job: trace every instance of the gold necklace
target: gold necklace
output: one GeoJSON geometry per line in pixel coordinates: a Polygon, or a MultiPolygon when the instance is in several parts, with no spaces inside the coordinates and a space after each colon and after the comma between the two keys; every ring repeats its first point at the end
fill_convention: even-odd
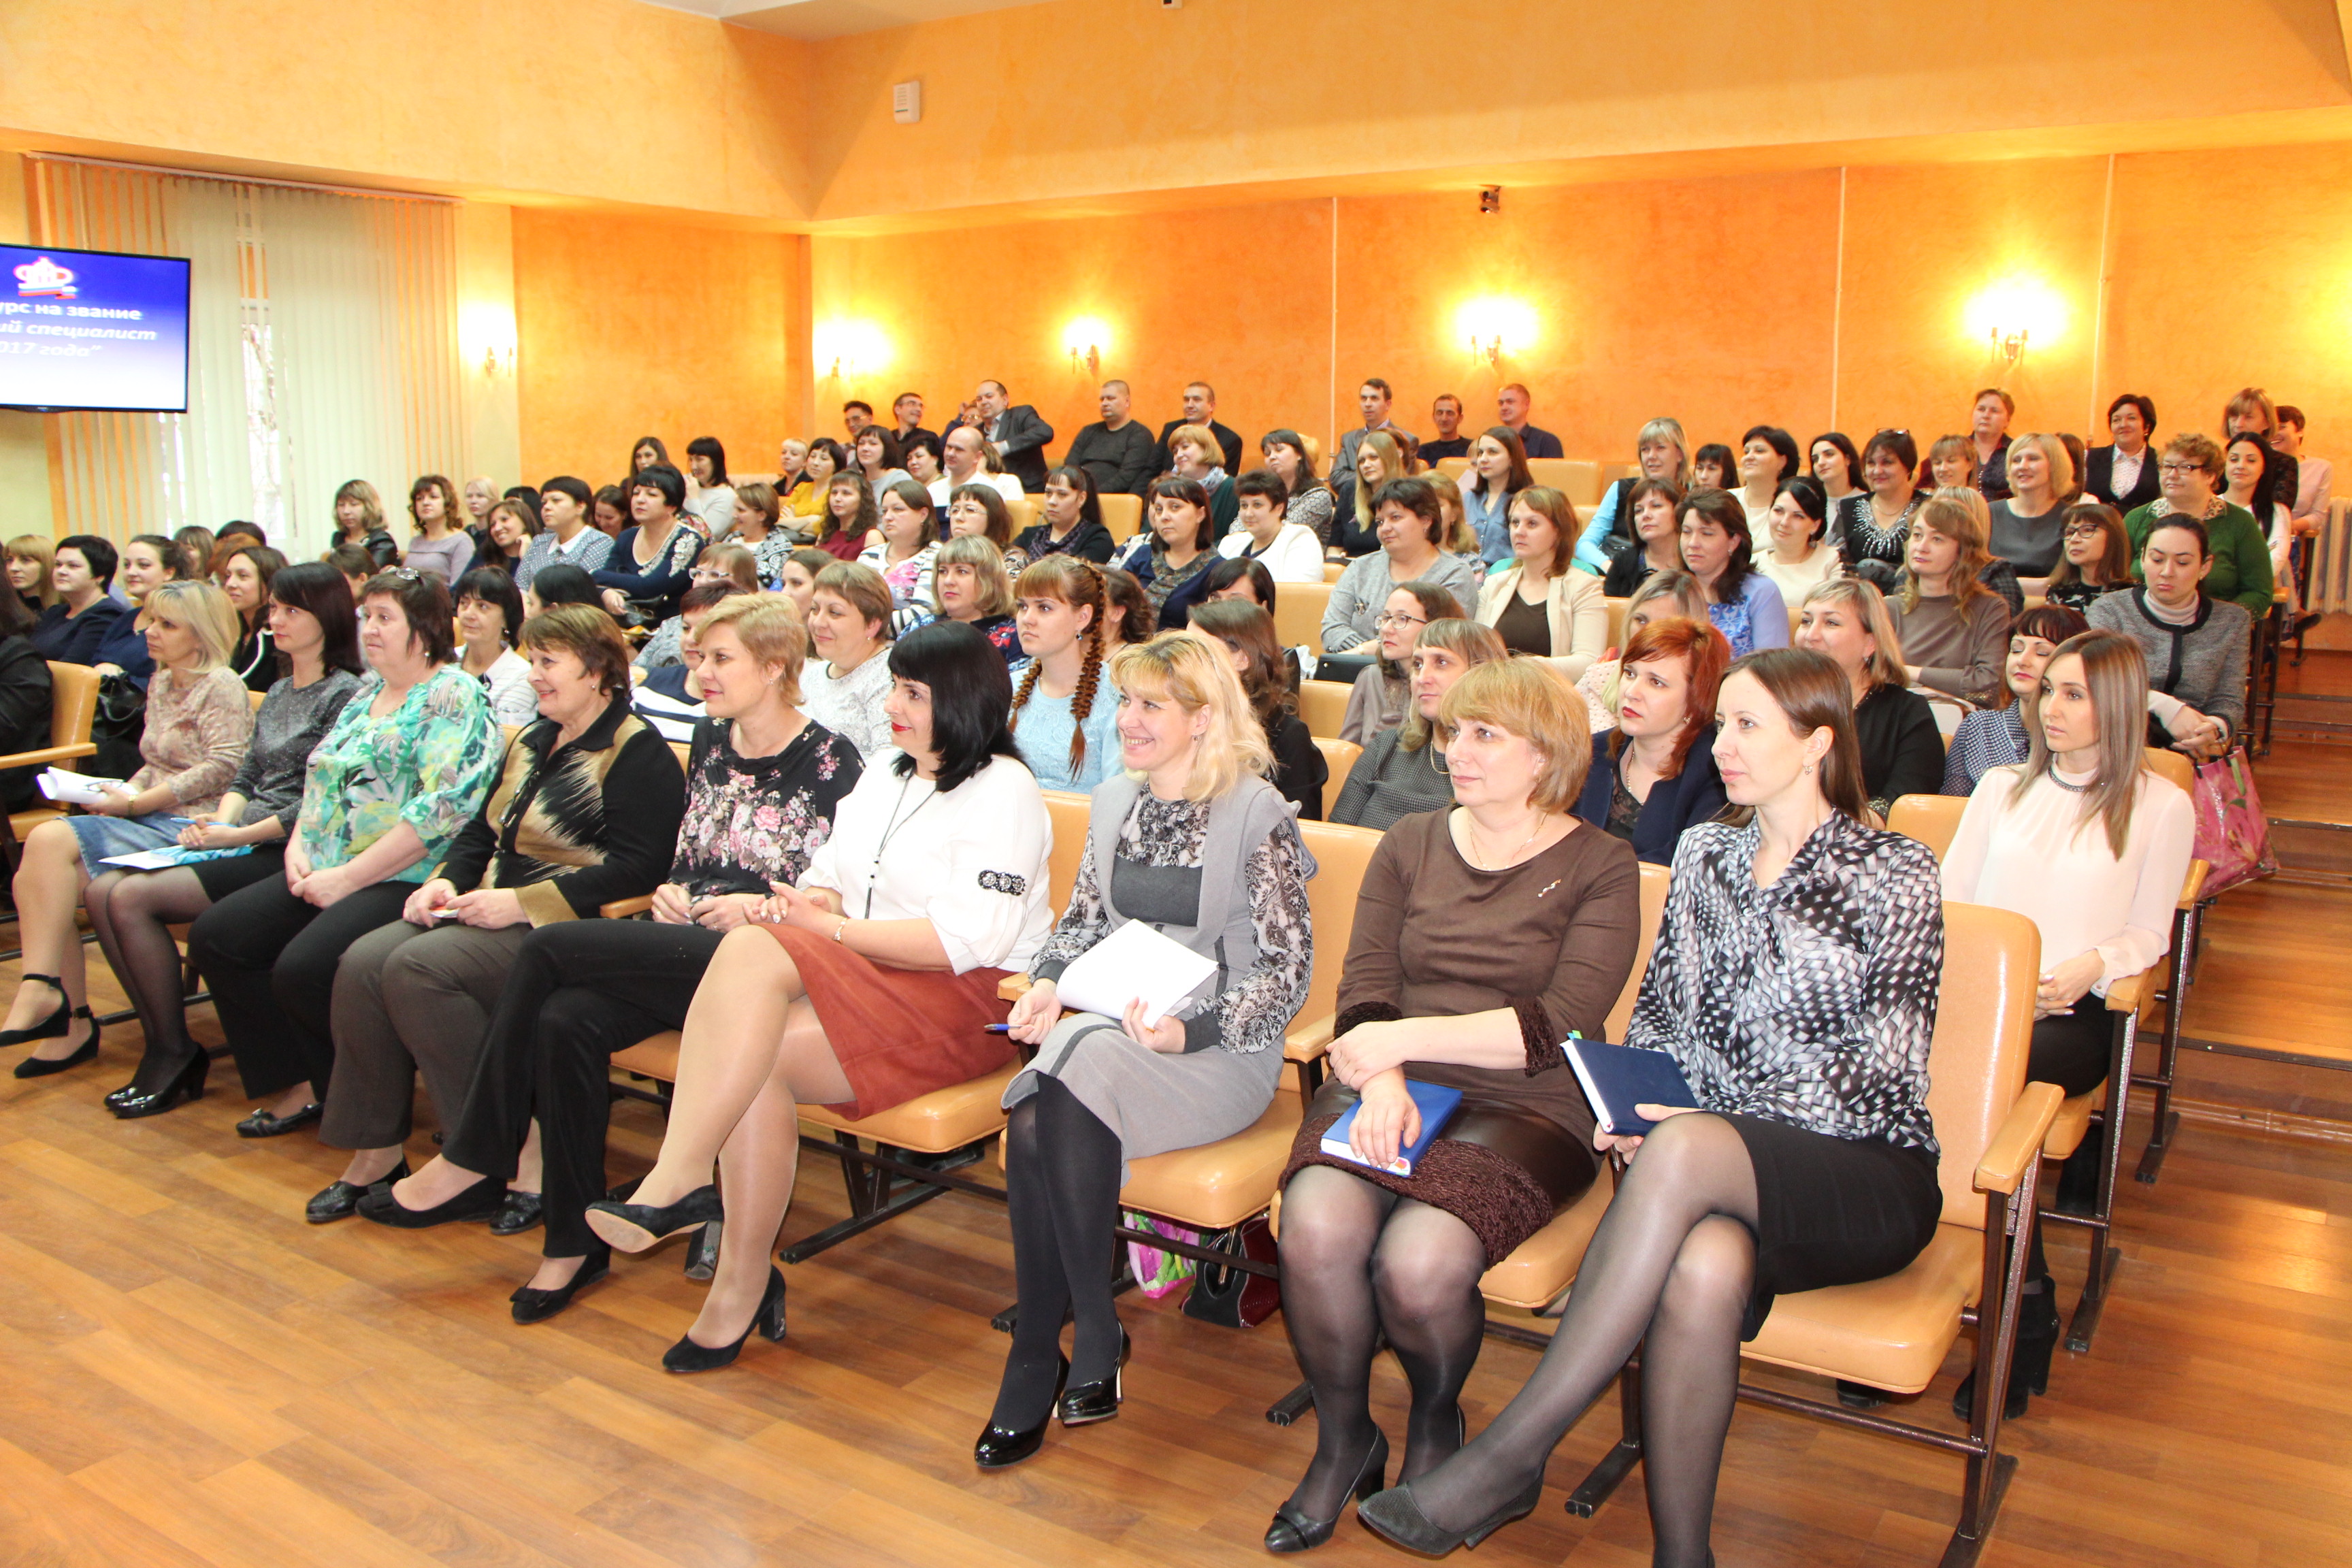
{"type": "MultiPolygon", "coordinates": [[[[1486,853],[1479,840],[1478,827],[1475,819],[1465,816],[1473,852],[1471,862],[1475,868],[1491,871],[1508,868],[1507,865],[1491,865],[1484,863],[1486,853]]],[[[1509,854],[1514,859],[1539,837],[1546,825],[1542,816],[1538,814],[1535,829],[1509,854]]]]}

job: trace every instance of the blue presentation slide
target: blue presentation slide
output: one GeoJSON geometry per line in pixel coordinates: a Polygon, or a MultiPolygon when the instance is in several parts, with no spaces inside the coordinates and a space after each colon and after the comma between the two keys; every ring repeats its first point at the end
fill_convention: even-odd
{"type": "Polygon", "coordinates": [[[186,409],[190,264],[185,259],[68,249],[0,245],[0,405],[53,410],[79,409],[183,412],[186,409]]]}

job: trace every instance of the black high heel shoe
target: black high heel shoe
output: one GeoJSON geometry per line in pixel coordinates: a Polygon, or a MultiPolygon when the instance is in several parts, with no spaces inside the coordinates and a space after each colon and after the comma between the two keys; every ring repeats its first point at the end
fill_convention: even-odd
{"type": "Polygon", "coordinates": [[[85,1006],[69,1010],[68,1028],[56,1031],[59,1036],[69,1033],[72,1021],[88,1020],[90,1026],[90,1037],[82,1046],[65,1057],[57,1058],[45,1058],[30,1055],[13,1070],[16,1079],[31,1079],[56,1074],[94,1060],[97,1057],[101,1031],[89,1007],[85,1006]]]}
{"type": "Polygon", "coordinates": [[[568,1307],[575,1295],[582,1289],[608,1277],[610,1270],[610,1250],[601,1247],[583,1258],[572,1279],[563,1286],[549,1289],[535,1289],[528,1285],[518,1288],[510,1297],[512,1319],[518,1324],[531,1324],[549,1319],[568,1307]]]}
{"type": "MultiPolygon", "coordinates": [[[[2020,1318],[2003,1406],[2003,1420],[2016,1420],[2027,1414],[2030,1395],[2046,1395],[2050,1365],[2061,1327],[2054,1299],[2054,1281],[2045,1274],[2027,1285],[2020,1302],[2020,1318]]],[[[1955,1415],[1964,1422],[1972,1421],[1976,1378],[1973,1371],[1961,1383],[1951,1404],[1955,1415]]]]}
{"type": "MultiPolygon", "coordinates": [[[[1286,1500],[1277,1510],[1264,1540],[1267,1551],[1286,1554],[1308,1551],[1327,1543],[1345,1509],[1345,1498],[1339,1510],[1328,1520],[1313,1520],[1286,1500]]],[[[1376,1429],[1374,1440],[1348,1494],[1359,1504],[1382,1490],[1389,1447],[1384,1433],[1376,1429]]]]}
{"type": "Polygon", "coordinates": [[[106,1097],[106,1104],[116,1118],[125,1120],[140,1119],[163,1113],[184,1102],[193,1102],[204,1095],[211,1058],[202,1047],[196,1047],[190,1058],[157,1089],[145,1091],[139,1087],[139,1078],[106,1097]]]}
{"type": "Polygon", "coordinates": [[[1093,1380],[1068,1389],[1056,1402],[1055,1414],[1066,1427],[1092,1424],[1116,1417],[1123,1397],[1123,1369],[1131,1356],[1131,1340],[1121,1324],[1120,1350],[1110,1379],[1093,1380]]]}
{"type": "Polygon", "coordinates": [[[605,1199],[589,1205],[585,1215],[590,1228],[612,1247],[633,1254],[645,1251],[668,1237],[723,1217],[723,1208],[715,1184],[704,1184],[668,1206],[657,1206],[605,1199]]]}
{"type": "Polygon", "coordinates": [[[723,1368],[736,1361],[744,1343],[755,1330],[773,1343],[785,1338],[785,1282],[780,1271],[772,1264],[767,1286],[761,1301],[744,1332],[732,1343],[720,1347],[705,1347],[692,1341],[690,1334],[684,1336],[662,1357],[664,1369],[674,1373],[691,1373],[723,1368]]]}
{"type": "Polygon", "coordinates": [[[43,1039],[60,1037],[68,1032],[72,1013],[59,977],[47,974],[26,973],[22,980],[42,982],[58,992],[60,1000],[57,1009],[41,1022],[23,1029],[0,1030],[0,1048],[43,1039]]]}
{"type": "Polygon", "coordinates": [[[1005,1468],[1031,1458],[1041,1448],[1044,1436],[1066,1384],[1070,1365],[1066,1358],[1059,1359],[1053,1402],[1049,1402],[1047,1413],[1035,1426],[1024,1429],[1006,1428],[992,1422],[975,1443],[974,1463],[982,1469],[1005,1468]]]}
{"type": "Polygon", "coordinates": [[[1478,1525],[1466,1531],[1445,1531],[1428,1521],[1415,1502],[1408,1481],[1358,1503],[1358,1520],[1375,1533],[1392,1543],[1433,1557],[1446,1555],[1458,1547],[1475,1548],[1501,1527],[1530,1514],[1540,1500],[1543,1479],[1539,1472],[1523,1491],[1478,1525]]]}

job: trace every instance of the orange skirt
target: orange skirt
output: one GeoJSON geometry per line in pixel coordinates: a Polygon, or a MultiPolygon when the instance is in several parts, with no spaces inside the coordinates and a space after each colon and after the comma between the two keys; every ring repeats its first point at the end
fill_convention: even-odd
{"type": "Polygon", "coordinates": [[[856,1100],[831,1109],[851,1119],[868,1117],[926,1093],[980,1079],[1018,1059],[1019,1047],[1008,1036],[984,1033],[985,1025],[1004,1023],[1011,1006],[995,994],[1007,971],[985,967],[960,974],[939,971],[908,971],[883,966],[824,936],[781,925],[761,925],[789,952],[856,1100]]]}

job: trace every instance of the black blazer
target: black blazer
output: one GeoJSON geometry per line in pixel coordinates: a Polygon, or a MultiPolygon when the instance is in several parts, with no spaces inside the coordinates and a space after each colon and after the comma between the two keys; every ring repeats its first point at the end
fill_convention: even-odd
{"type": "Polygon", "coordinates": [[[2119,511],[2126,513],[2160,498],[2157,449],[2151,445],[2145,450],[2138,476],[2130,491],[2119,496],[2111,488],[2116,448],[2112,445],[2089,448],[2084,456],[2084,494],[2116,507],[2119,511]]]}
{"type": "MultiPolygon", "coordinates": [[[[1238,433],[1213,419],[1207,426],[1219,443],[1223,455],[1223,467],[1228,476],[1235,476],[1242,472],[1243,442],[1238,433]]],[[[1152,474],[1155,478],[1170,472],[1172,467],[1172,458],[1169,448],[1169,439],[1176,430],[1192,422],[1181,418],[1167,422],[1162,427],[1152,455],[1152,474]]]]}
{"type": "MultiPolygon", "coordinates": [[[[1727,796],[1711,752],[1716,731],[1711,726],[1695,741],[1677,776],[1654,783],[1636,821],[1632,844],[1640,861],[1671,866],[1680,835],[1688,827],[1713,819],[1727,806],[1727,796]]],[[[1581,821],[1605,831],[1615,783],[1615,761],[1609,752],[1615,731],[1605,731],[1593,736],[1592,762],[1575,813],[1581,821]]]]}
{"type": "Polygon", "coordinates": [[[1915,691],[1889,685],[1878,685],[1855,706],[1854,721],[1868,800],[1881,812],[1904,795],[1937,795],[1941,789],[1945,749],[1931,704],[1915,691]]]}
{"type": "MultiPolygon", "coordinates": [[[[1044,448],[1055,437],[1054,429],[1031,405],[1010,405],[1003,416],[997,439],[1006,447],[1003,456],[1005,470],[1020,480],[1025,491],[1034,494],[1043,490],[1049,464],[1044,448]]],[[[942,434],[942,440],[966,422],[960,419],[950,424],[942,434]]]]}
{"type": "MultiPolygon", "coordinates": [[[[0,641],[0,754],[14,754],[47,748],[51,739],[52,681],[47,664],[26,637],[19,635],[0,641]]],[[[37,793],[36,781],[44,769],[37,765],[0,772],[0,800],[11,813],[32,809],[37,793]]]]}

